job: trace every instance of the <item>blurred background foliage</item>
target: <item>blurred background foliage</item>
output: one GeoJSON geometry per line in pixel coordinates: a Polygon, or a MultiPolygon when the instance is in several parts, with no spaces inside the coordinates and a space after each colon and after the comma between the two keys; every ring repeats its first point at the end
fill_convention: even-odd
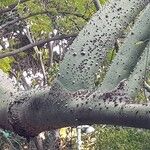
{"type": "MultiPolygon", "coordinates": [[[[9,25],[4,27],[0,32],[0,53],[4,53],[10,51],[20,48],[31,43],[31,39],[33,42],[35,41],[49,37],[53,37],[58,36],[64,34],[78,33],[83,27],[86,23],[96,11],[96,9],[92,0],[32,0],[28,0],[25,2],[20,2],[17,0],[0,0],[0,10],[7,8],[15,4],[11,11],[1,14],[0,19],[0,26],[3,26],[11,21],[19,19],[19,20],[9,25]],[[26,29],[30,30],[28,34],[26,29]]],[[[50,48],[46,45],[41,45],[37,47],[39,53],[34,49],[32,48],[25,52],[20,53],[12,57],[7,57],[0,60],[0,69],[7,73],[12,77],[16,77],[15,78],[21,87],[22,86],[26,89],[34,88],[38,87],[43,86],[43,77],[39,76],[36,76],[36,74],[40,72],[44,77],[44,71],[46,72],[47,84],[50,85],[56,76],[59,69],[59,65],[67,48],[72,42],[74,38],[70,38],[65,41],[61,40],[57,40],[51,44],[53,52],[53,62],[50,66],[49,61],[50,57],[49,54],[50,48]],[[23,72],[26,72],[26,77],[32,77],[32,81],[30,85],[26,83],[24,77],[23,72]],[[59,49],[59,53],[54,53],[54,49],[59,49]],[[40,51],[42,55],[42,62],[39,56],[40,51]],[[44,64],[44,70],[41,68],[44,64]],[[34,74],[35,76],[31,76],[34,74]]],[[[104,126],[94,126],[95,132],[88,134],[82,134],[82,149],[89,150],[150,150],[150,131],[148,130],[127,128],[111,126],[104,126]]],[[[0,149],[8,150],[13,148],[18,150],[19,149],[29,149],[29,147],[33,147],[30,149],[35,149],[35,145],[32,143],[29,144],[25,139],[7,131],[0,130],[0,149]]],[[[69,149],[66,147],[70,147],[73,149],[77,149],[76,142],[76,132],[75,128],[64,128],[59,130],[60,136],[61,149],[69,149]]],[[[109,65],[117,52],[117,49],[113,48],[108,54],[107,58],[103,64],[100,68],[100,71],[97,75],[95,82],[96,85],[100,84],[104,76],[109,65]]],[[[144,100],[144,96],[141,92],[137,96],[144,100]]],[[[105,5],[106,0],[100,0],[101,6],[105,5]]],[[[46,132],[45,135],[46,138],[46,132]]]]}
{"type": "Polygon", "coordinates": [[[100,126],[102,127],[97,127],[97,130],[95,134],[96,136],[96,140],[95,149],[104,150],[149,150],[150,148],[149,139],[150,141],[150,131],[141,129],[136,129],[120,127],[108,126],[100,126]]]}

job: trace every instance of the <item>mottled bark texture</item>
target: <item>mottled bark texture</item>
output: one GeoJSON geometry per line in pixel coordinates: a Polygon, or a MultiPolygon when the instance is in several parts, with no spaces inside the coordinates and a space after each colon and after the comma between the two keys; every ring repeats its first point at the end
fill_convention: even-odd
{"type": "Polygon", "coordinates": [[[34,136],[43,131],[51,129],[55,129],[67,126],[75,126],[85,124],[91,124],[95,123],[100,124],[108,124],[121,125],[133,127],[143,128],[150,129],[150,104],[132,104],[131,100],[128,96],[124,91],[125,81],[122,81],[117,88],[112,91],[106,93],[102,93],[98,91],[94,92],[82,90],[77,91],[72,93],[63,89],[65,88],[56,81],[51,88],[45,88],[37,91],[31,91],[27,93],[20,93],[15,99],[15,100],[9,108],[10,121],[14,131],[19,134],[23,136],[29,137],[34,136]]]}

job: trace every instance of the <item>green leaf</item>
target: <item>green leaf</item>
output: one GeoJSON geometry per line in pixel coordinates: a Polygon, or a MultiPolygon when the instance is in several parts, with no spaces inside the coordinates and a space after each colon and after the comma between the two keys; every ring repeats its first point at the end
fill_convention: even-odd
{"type": "Polygon", "coordinates": [[[1,69],[6,73],[8,73],[11,69],[11,63],[15,60],[12,58],[5,57],[7,58],[0,59],[0,69],[1,69]]]}

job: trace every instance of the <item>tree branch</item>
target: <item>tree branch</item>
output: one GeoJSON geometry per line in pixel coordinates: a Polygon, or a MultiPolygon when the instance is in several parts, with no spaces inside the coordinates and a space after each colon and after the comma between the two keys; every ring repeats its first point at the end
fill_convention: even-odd
{"type": "Polygon", "coordinates": [[[76,34],[70,34],[68,35],[62,35],[51,38],[43,39],[38,41],[34,43],[32,43],[16,50],[12,50],[11,52],[5,52],[7,53],[0,54],[0,59],[11,56],[13,56],[21,52],[26,51],[36,46],[42,45],[51,41],[60,40],[66,39],[70,38],[75,37],[78,35],[76,34]]]}
{"type": "Polygon", "coordinates": [[[130,127],[150,129],[150,104],[131,104],[131,100],[125,92],[124,94],[124,81],[119,84],[119,86],[111,91],[104,93],[98,91],[94,92],[82,90],[73,93],[66,90],[64,88],[59,82],[55,82],[51,88],[47,87],[39,90],[20,93],[15,97],[15,101],[9,105],[9,121],[10,121],[14,131],[19,134],[26,137],[33,137],[37,135],[41,132],[46,130],[55,129],[67,126],[74,126],[86,124],[104,124],[121,125],[130,127]]]}
{"type": "MultiPolygon", "coordinates": [[[[58,78],[64,85],[67,89],[74,91],[81,89],[87,89],[95,87],[94,77],[95,79],[95,74],[106,58],[106,56],[110,49],[115,45],[116,39],[120,37],[131,21],[133,21],[138,14],[147,6],[146,12],[148,15],[144,16],[149,19],[149,4],[147,7],[149,0],[139,0],[141,1],[134,0],[128,1],[121,0],[116,3],[116,0],[110,0],[112,1],[101,10],[100,10],[94,15],[90,21],[82,30],[69,48],[70,49],[65,55],[65,57],[60,65],[60,75],[58,78]],[[119,9],[119,18],[117,13],[119,9]],[[125,16],[125,12],[129,12],[125,16]],[[112,20],[115,22],[112,24],[112,20]],[[134,6],[136,2],[136,7],[134,6]]],[[[146,11],[142,11],[141,15],[145,12],[146,11]]],[[[113,81],[111,79],[111,84],[113,81]]],[[[114,75],[115,73],[113,69],[114,75]]]]}
{"type": "MultiPolygon", "coordinates": [[[[53,11],[45,11],[41,12],[38,12],[30,14],[26,16],[17,18],[11,21],[7,22],[4,24],[0,26],[0,30],[1,30],[7,27],[8,26],[13,25],[17,22],[27,19],[34,16],[45,14],[51,14],[49,13],[53,14],[53,11]]],[[[78,17],[80,17],[86,20],[87,22],[88,20],[88,18],[85,18],[84,15],[76,13],[66,12],[60,12],[58,11],[59,14],[67,14],[74,15],[78,17]]]]}

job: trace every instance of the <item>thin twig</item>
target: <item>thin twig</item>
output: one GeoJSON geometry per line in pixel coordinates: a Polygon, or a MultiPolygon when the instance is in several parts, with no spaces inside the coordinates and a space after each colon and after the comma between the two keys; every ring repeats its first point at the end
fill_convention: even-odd
{"type": "MultiPolygon", "coordinates": [[[[48,44],[49,56],[49,68],[51,68],[53,64],[53,45],[50,41],[48,44]]],[[[51,37],[49,33],[49,39],[51,37]]]]}
{"type": "MultiPolygon", "coordinates": [[[[34,48],[34,50],[39,60],[41,69],[42,70],[43,78],[43,84],[44,86],[47,82],[46,72],[45,69],[44,64],[42,58],[42,51],[41,53],[36,45],[34,48]]],[[[30,28],[26,28],[27,33],[26,34],[30,42],[30,43],[34,43],[35,42],[34,38],[31,33],[29,29],[30,28]]]]}

